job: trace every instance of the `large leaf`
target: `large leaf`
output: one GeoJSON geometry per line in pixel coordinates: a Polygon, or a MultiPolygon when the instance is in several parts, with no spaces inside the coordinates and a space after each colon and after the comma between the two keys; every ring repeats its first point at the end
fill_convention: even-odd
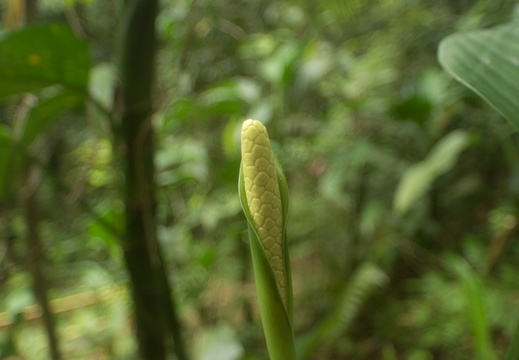
{"type": "Polygon", "coordinates": [[[90,63],[87,43],[77,38],[68,26],[57,24],[46,24],[32,27],[28,27],[21,30],[9,33],[0,41],[0,98],[21,93],[35,91],[53,85],[60,84],[71,90],[86,93],[90,63]]]}
{"type": "Polygon", "coordinates": [[[503,115],[517,127],[519,127],[519,21],[487,30],[483,30],[457,33],[447,37],[439,45],[439,60],[443,67],[462,83],[474,91],[491,104],[503,115]]]}

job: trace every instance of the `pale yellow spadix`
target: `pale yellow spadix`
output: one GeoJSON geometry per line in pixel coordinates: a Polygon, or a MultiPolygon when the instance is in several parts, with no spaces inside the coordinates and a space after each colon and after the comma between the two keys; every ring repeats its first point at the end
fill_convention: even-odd
{"type": "Polygon", "coordinates": [[[241,137],[242,159],[238,187],[241,204],[247,219],[252,262],[260,312],[268,350],[271,360],[295,360],[296,356],[292,322],[293,314],[293,298],[289,255],[286,234],[286,219],[288,211],[288,188],[284,174],[272,150],[267,131],[261,122],[254,120],[246,120],[242,126],[241,137]]]}
{"type": "Polygon", "coordinates": [[[266,253],[275,277],[282,300],[286,303],[286,292],[285,269],[283,249],[283,212],[276,167],[276,160],[272,150],[266,127],[258,120],[246,120],[242,126],[241,136],[242,170],[246,198],[253,225],[257,231],[258,237],[266,253]]]}

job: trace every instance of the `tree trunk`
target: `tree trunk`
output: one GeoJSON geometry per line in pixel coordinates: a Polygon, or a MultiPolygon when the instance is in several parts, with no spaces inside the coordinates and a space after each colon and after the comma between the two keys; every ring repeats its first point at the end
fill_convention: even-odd
{"type": "Polygon", "coordinates": [[[156,234],[155,223],[155,209],[156,205],[154,179],[154,135],[151,121],[156,47],[155,20],[158,10],[158,0],[134,0],[128,2],[121,37],[121,85],[120,90],[121,128],[120,149],[125,181],[124,187],[125,217],[125,234],[122,241],[126,264],[130,275],[135,311],[135,317],[140,355],[145,360],[159,360],[166,359],[168,352],[168,344],[174,344],[174,350],[179,360],[186,359],[179,323],[156,234]]]}

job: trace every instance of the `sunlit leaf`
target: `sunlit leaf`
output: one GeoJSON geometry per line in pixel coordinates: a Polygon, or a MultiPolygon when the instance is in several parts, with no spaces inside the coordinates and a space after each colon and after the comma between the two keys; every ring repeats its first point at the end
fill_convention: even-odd
{"type": "Polygon", "coordinates": [[[107,63],[103,63],[93,67],[90,73],[89,89],[91,95],[99,104],[103,105],[107,109],[111,108],[114,97],[114,81],[116,74],[116,68],[111,64],[107,63]]]}
{"type": "Polygon", "coordinates": [[[290,43],[281,46],[269,57],[260,64],[259,71],[262,76],[267,80],[273,83],[284,86],[288,85],[291,80],[291,76],[295,70],[296,61],[300,53],[300,49],[294,43],[290,43]]]}
{"type": "Polygon", "coordinates": [[[469,144],[469,136],[464,132],[458,130],[450,133],[437,143],[426,159],[410,167],[404,174],[396,190],[394,200],[394,208],[401,213],[405,213],[422,196],[428,192],[434,180],[451,169],[454,166],[459,155],[469,144]]]}

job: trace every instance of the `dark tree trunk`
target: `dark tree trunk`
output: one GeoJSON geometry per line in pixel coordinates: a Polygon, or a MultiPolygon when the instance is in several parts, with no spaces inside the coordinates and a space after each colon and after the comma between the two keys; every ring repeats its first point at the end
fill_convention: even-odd
{"type": "Polygon", "coordinates": [[[155,223],[155,209],[156,205],[154,179],[154,134],[151,122],[155,61],[156,45],[155,20],[158,10],[158,0],[134,0],[127,3],[121,38],[120,68],[121,74],[120,101],[121,121],[119,145],[124,174],[125,232],[123,239],[123,247],[126,264],[130,275],[135,311],[135,317],[140,354],[143,359],[150,360],[166,359],[168,352],[168,344],[174,344],[174,350],[179,360],[186,359],[179,323],[156,234],[155,223]]]}

